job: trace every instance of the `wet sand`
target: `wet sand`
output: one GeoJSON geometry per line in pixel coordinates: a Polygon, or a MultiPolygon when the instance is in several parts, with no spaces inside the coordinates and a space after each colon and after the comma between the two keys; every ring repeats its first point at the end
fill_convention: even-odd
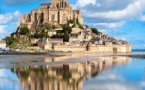
{"type": "Polygon", "coordinates": [[[85,56],[79,55],[81,56],[77,55],[79,56],[76,55],[68,56],[55,57],[44,55],[1,55],[0,58],[0,68],[10,68],[17,67],[32,66],[42,66],[47,65],[51,66],[56,65],[73,63],[82,62],[90,61],[94,60],[98,60],[98,57],[96,56],[85,56]]]}
{"type": "Polygon", "coordinates": [[[73,53],[71,52],[10,52],[8,53],[0,53],[0,55],[47,55],[54,56],[58,56],[71,55],[73,53]]]}
{"type": "Polygon", "coordinates": [[[121,56],[125,56],[135,58],[145,59],[145,55],[143,54],[134,54],[130,55],[119,55],[121,56]]]}
{"type": "Polygon", "coordinates": [[[132,55],[131,53],[125,54],[117,54],[111,53],[113,54],[107,53],[87,53],[89,52],[83,53],[79,53],[80,52],[76,53],[73,53],[70,55],[59,56],[59,57],[48,55],[0,55],[0,68],[9,68],[16,67],[33,66],[40,66],[47,65],[51,66],[55,65],[74,63],[80,62],[84,62],[96,60],[99,60],[105,57],[116,57],[118,56],[123,57],[121,56],[126,57],[141,58],[145,58],[145,55],[132,55]]]}

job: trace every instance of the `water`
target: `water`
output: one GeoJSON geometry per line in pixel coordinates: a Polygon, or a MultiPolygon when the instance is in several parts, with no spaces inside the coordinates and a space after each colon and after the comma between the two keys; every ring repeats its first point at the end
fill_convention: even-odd
{"type": "Polygon", "coordinates": [[[139,54],[142,55],[140,54],[145,54],[145,49],[133,49],[132,52],[132,54],[139,54]]]}
{"type": "Polygon", "coordinates": [[[29,55],[29,59],[24,59],[25,57],[18,58],[18,56],[13,56],[13,62],[8,59],[12,56],[7,57],[7,59],[4,59],[5,56],[1,56],[0,65],[0,90],[145,90],[145,61],[144,59],[140,59],[125,57],[104,57],[88,56],[76,58],[68,57],[59,57],[55,58],[51,57],[47,58],[43,56],[38,58],[38,56],[32,58],[29,55]],[[8,63],[1,63],[4,62],[3,59],[4,60],[8,63]]]}

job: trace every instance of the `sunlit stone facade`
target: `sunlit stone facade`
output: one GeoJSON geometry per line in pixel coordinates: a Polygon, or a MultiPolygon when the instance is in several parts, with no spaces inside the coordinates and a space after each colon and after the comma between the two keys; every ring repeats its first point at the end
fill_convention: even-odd
{"type": "Polygon", "coordinates": [[[28,26],[29,28],[33,28],[38,26],[40,24],[50,23],[53,24],[65,24],[70,20],[78,21],[76,20],[78,20],[80,24],[83,24],[83,20],[82,18],[79,10],[73,10],[69,3],[65,0],[52,0],[52,3],[46,4],[41,4],[39,9],[33,10],[32,10],[31,14],[23,15],[21,19],[21,23],[19,23],[23,26],[28,26]]]}

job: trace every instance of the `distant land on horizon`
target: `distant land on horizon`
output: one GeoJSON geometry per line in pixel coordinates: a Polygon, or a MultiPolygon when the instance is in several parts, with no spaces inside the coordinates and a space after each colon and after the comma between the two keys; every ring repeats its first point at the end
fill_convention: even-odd
{"type": "Polygon", "coordinates": [[[145,49],[132,49],[133,52],[145,52],[145,49]]]}

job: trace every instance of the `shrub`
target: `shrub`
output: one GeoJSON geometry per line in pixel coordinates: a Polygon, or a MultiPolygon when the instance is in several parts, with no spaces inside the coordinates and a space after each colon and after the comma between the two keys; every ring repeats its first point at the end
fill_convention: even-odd
{"type": "Polygon", "coordinates": [[[23,27],[21,28],[20,28],[22,36],[23,35],[27,35],[27,37],[30,33],[28,27],[23,27]]]}
{"type": "Polygon", "coordinates": [[[69,34],[67,33],[65,33],[63,37],[63,41],[65,42],[69,42],[69,34]]]}
{"type": "Polygon", "coordinates": [[[99,34],[99,31],[95,28],[91,28],[92,32],[97,35],[99,34]]]}
{"type": "Polygon", "coordinates": [[[69,35],[72,31],[72,29],[69,25],[65,24],[61,27],[63,27],[63,33],[69,33],[69,35]]]}

